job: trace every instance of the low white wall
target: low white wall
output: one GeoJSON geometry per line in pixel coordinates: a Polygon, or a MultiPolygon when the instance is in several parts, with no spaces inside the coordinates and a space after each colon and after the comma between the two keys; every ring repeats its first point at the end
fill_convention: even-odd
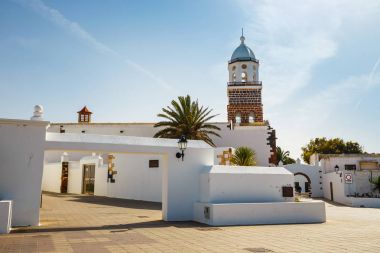
{"type": "Polygon", "coordinates": [[[12,201],[6,200],[1,200],[0,203],[0,234],[9,233],[11,229],[12,221],[12,201]]]}
{"type": "Polygon", "coordinates": [[[43,191],[47,191],[51,192],[60,193],[61,180],[62,168],[62,163],[47,163],[49,164],[44,164],[43,172],[42,189],[43,191]]]}
{"type": "MultiPolygon", "coordinates": [[[[306,175],[310,178],[311,182],[311,197],[323,197],[323,189],[322,168],[316,165],[316,166],[309,165],[297,163],[293,164],[285,165],[283,167],[285,168],[294,174],[298,173],[302,173],[306,175]]],[[[304,185],[302,185],[302,188],[304,188],[304,185]]]]}
{"type": "Polygon", "coordinates": [[[282,196],[282,186],[294,186],[294,175],[285,169],[280,167],[252,167],[226,166],[214,165],[210,170],[201,175],[201,202],[220,203],[247,203],[293,201],[293,197],[286,198],[282,196]]]}
{"type": "Polygon", "coordinates": [[[40,197],[41,192],[45,142],[46,128],[49,122],[40,121],[18,120],[0,119],[0,199],[13,200],[12,225],[18,226],[39,225],[40,197]]]}
{"type": "Polygon", "coordinates": [[[362,198],[348,197],[348,202],[352,205],[350,206],[359,207],[378,208],[380,208],[380,198],[362,198]]]}
{"type": "Polygon", "coordinates": [[[308,201],[306,202],[285,202],[263,203],[229,203],[221,204],[199,203],[194,203],[194,220],[198,222],[214,226],[235,225],[275,224],[312,223],[321,223],[326,221],[325,204],[323,201],[308,201]],[[209,220],[205,216],[205,207],[209,207],[209,220]]]}

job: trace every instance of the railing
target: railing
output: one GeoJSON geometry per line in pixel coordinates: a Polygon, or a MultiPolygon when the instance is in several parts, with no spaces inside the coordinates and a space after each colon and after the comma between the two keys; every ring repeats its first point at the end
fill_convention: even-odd
{"type": "Polygon", "coordinates": [[[229,82],[227,83],[229,87],[230,86],[261,86],[262,84],[262,82],[260,81],[250,81],[248,82],[229,82]]]}

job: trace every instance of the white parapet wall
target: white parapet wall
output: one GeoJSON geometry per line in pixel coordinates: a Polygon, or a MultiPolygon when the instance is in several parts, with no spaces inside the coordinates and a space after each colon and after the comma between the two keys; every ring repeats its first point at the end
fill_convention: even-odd
{"type": "Polygon", "coordinates": [[[198,222],[204,223],[215,226],[234,225],[273,224],[300,223],[317,223],[326,221],[325,206],[324,201],[311,201],[295,202],[293,184],[294,186],[294,174],[281,167],[268,167],[228,166],[214,165],[203,172],[200,176],[201,195],[199,202],[194,203],[194,220],[198,222]]]}
{"type": "Polygon", "coordinates": [[[12,201],[7,200],[3,200],[1,201],[0,202],[0,234],[2,234],[9,233],[11,229],[12,211],[12,201]]]}
{"type": "Polygon", "coordinates": [[[292,173],[281,167],[249,167],[214,165],[206,170],[200,175],[201,185],[201,191],[200,202],[218,203],[247,203],[270,202],[279,202],[294,201],[294,197],[283,197],[282,192],[282,187],[287,186],[293,187],[294,183],[294,176],[292,173]]]}
{"type": "Polygon", "coordinates": [[[359,207],[376,208],[380,208],[380,198],[374,198],[356,197],[349,197],[348,196],[347,201],[351,206],[355,207],[359,207]]]}
{"type": "Polygon", "coordinates": [[[214,226],[241,225],[270,224],[285,224],[308,223],[321,223],[326,221],[325,204],[323,201],[308,201],[304,202],[282,202],[260,203],[224,203],[220,204],[206,203],[194,203],[194,220],[198,222],[214,226]]]}
{"type": "Polygon", "coordinates": [[[13,200],[12,221],[12,225],[18,226],[39,225],[40,200],[44,154],[46,130],[49,122],[44,121],[0,119],[0,199],[13,200]]]}

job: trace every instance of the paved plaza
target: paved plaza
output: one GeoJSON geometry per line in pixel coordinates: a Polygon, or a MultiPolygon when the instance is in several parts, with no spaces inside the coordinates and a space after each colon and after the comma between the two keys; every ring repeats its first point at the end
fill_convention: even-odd
{"type": "Polygon", "coordinates": [[[162,222],[161,217],[161,204],[153,203],[91,196],[75,195],[64,195],[45,193],[43,197],[43,204],[41,212],[41,227],[17,228],[7,235],[0,235],[0,252],[159,252],[309,252],[380,252],[380,209],[356,208],[334,205],[326,202],[327,216],[327,222],[323,224],[238,226],[226,227],[209,227],[193,222],[162,222]]]}

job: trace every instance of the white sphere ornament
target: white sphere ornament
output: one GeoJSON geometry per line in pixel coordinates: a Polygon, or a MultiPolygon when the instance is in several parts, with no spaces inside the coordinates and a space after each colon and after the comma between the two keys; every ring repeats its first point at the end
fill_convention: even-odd
{"type": "Polygon", "coordinates": [[[43,106],[41,105],[35,105],[34,108],[33,117],[32,115],[31,120],[42,121],[43,119],[43,111],[44,113],[43,106]]]}

